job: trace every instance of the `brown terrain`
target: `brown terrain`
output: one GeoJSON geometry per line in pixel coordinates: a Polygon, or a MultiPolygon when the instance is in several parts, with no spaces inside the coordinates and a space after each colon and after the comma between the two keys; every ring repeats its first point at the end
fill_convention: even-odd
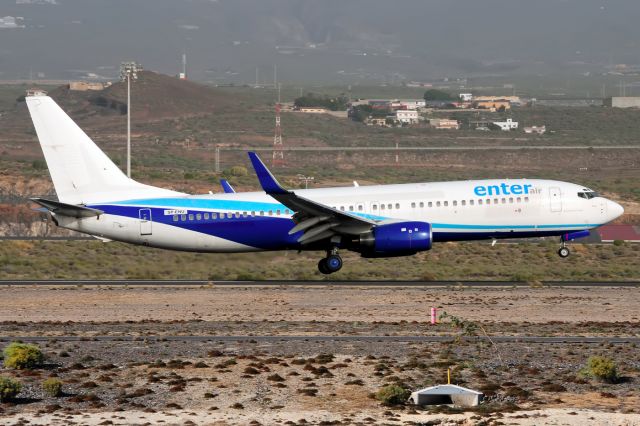
{"type": "Polygon", "coordinates": [[[17,286],[0,288],[0,334],[5,343],[20,337],[47,336],[39,343],[46,356],[46,365],[31,371],[2,370],[0,374],[21,379],[24,389],[15,403],[0,404],[0,419],[9,424],[25,420],[32,424],[315,424],[332,425],[369,424],[407,425],[430,424],[541,424],[640,425],[639,359],[635,343],[572,343],[494,342],[500,336],[569,336],[636,337],[640,335],[637,307],[640,302],[638,288],[475,288],[261,287],[219,287],[213,284],[203,287],[43,287],[17,286]],[[447,367],[452,370],[452,382],[485,392],[487,400],[479,409],[437,408],[381,405],[372,395],[386,384],[395,383],[412,390],[445,382],[447,367]],[[586,378],[579,372],[593,354],[614,358],[622,378],[616,383],[605,383],[586,378]],[[47,397],[40,388],[40,381],[53,375],[64,381],[62,397],[47,397]],[[385,336],[447,336],[444,342],[384,341],[385,336]],[[431,326],[428,315],[431,306],[439,307],[440,323],[431,326]],[[338,340],[329,337],[381,336],[367,340],[338,340]],[[288,341],[286,336],[305,336],[288,341]]]}

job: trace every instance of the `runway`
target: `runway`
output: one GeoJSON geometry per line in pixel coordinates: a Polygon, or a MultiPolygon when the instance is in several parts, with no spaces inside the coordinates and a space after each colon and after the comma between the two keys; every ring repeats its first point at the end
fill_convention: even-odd
{"type": "MultiPolygon", "coordinates": [[[[128,286],[155,286],[184,287],[203,286],[256,287],[269,286],[273,287],[288,286],[331,286],[354,287],[532,287],[532,283],[517,281],[389,281],[351,280],[347,281],[326,279],[328,280],[273,280],[239,281],[195,280],[0,280],[0,286],[105,286],[109,287],[128,286]]],[[[555,287],[640,287],[640,281],[542,281],[534,283],[536,286],[555,287]]]]}
{"type": "MultiPolygon", "coordinates": [[[[455,340],[457,336],[449,335],[426,336],[422,335],[389,336],[385,335],[367,335],[355,336],[341,335],[337,336],[327,335],[264,335],[260,336],[244,335],[215,335],[129,336],[121,336],[104,335],[100,336],[0,336],[0,342],[8,342],[18,340],[26,342],[46,342],[52,340],[64,342],[143,342],[147,341],[154,342],[249,342],[256,343],[321,342],[415,343],[436,343],[449,342],[455,340]]],[[[617,337],[595,336],[591,337],[579,336],[461,336],[460,340],[467,342],[490,341],[497,343],[547,344],[599,344],[603,343],[622,344],[640,344],[640,336],[617,337]]]]}

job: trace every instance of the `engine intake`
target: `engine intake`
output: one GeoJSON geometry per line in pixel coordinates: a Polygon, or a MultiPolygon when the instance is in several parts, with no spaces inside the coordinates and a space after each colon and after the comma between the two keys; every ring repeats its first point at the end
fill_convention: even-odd
{"type": "Polygon", "coordinates": [[[429,223],[423,222],[412,221],[410,222],[401,222],[375,226],[371,231],[361,234],[359,241],[360,241],[361,253],[363,257],[386,257],[411,255],[421,251],[426,251],[431,249],[432,245],[432,228],[429,223]]]}

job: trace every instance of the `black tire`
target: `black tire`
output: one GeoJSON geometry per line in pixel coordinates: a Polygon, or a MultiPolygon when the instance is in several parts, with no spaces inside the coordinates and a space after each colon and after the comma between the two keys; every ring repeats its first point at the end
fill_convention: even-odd
{"type": "Polygon", "coordinates": [[[326,265],[326,259],[324,258],[318,262],[318,270],[323,274],[327,275],[331,273],[328,269],[326,265]]]}
{"type": "Polygon", "coordinates": [[[566,247],[561,247],[558,251],[558,255],[562,258],[567,258],[570,254],[570,250],[566,247]]]}

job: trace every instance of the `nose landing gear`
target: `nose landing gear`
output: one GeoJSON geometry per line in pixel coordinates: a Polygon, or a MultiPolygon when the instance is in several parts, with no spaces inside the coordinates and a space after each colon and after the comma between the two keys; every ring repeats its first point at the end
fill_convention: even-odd
{"type": "Polygon", "coordinates": [[[561,236],[561,246],[558,251],[558,255],[562,258],[566,258],[570,255],[570,251],[568,247],[566,245],[566,240],[565,235],[561,236]]]}
{"type": "Polygon", "coordinates": [[[570,255],[570,251],[568,247],[564,246],[564,243],[563,246],[558,250],[558,254],[561,258],[565,258],[569,256],[570,255]]]}
{"type": "Polygon", "coordinates": [[[339,256],[337,248],[333,248],[333,249],[327,252],[327,257],[321,259],[318,263],[318,268],[320,272],[327,275],[338,271],[343,267],[343,262],[340,256],[339,256]]]}

